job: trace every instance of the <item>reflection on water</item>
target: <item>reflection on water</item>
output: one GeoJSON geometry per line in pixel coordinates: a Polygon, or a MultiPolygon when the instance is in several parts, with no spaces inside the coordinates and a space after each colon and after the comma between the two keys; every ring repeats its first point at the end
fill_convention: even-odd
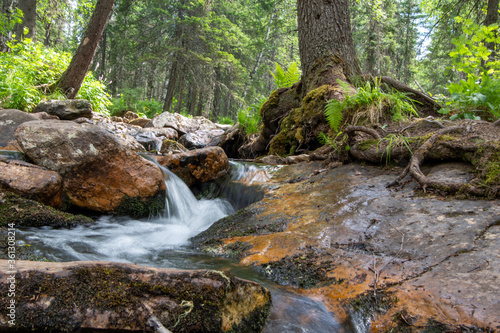
{"type": "MultiPolygon", "coordinates": [[[[100,218],[95,225],[87,227],[78,227],[71,229],[29,228],[18,231],[20,242],[30,243],[39,255],[55,261],[99,260],[134,263],[156,267],[184,269],[228,269],[236,276],[261,283],[271,291],[273,298],[273,306],[268,323],[264,329],[266,333],[283,332],[346,332],[335,320],[332,313],[328,312],[321,303],[295,293],[288,289],[276,285],[254,270],[240,266],[234,261],[222,258],[216,258],[197,253],[186,247],[189,238],[206,229],[217,220],[231,213],[247,199],[237,198],[237,192],[244,197],[245,191],[228,191],[224,189],[227,185],[217,185],[221,193],[231,193],[231,197],[206,199],[197,199],[181,180],[167,170],[163,171],[168,175],[166,179],[168,203],[165,212],[160,216],[149,219],[134,220],[130,218],[105,216],[100,218]]],[[[232,163],[233,173],[225,183],[235,182],[249,184],[267,179],[266,172],[253,166],[251,168],[232,163]]]]}

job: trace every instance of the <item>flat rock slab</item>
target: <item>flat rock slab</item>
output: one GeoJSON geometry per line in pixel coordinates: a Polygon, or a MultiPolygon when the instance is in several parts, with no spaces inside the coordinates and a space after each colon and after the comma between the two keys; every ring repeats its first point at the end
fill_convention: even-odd
{"type": "MultiPolygon", "coordinates": [[[[213,253],[237,256],[242,264],[257,266],[267,275],[279,283],[307,289],[306,293],[322,297],[326,306],[340,316],[340,320],[352,320],[357,312],[363,312],[364,317],[371,317],[372,329],[390,330],[402,325],[417,327],[429,326],[429,322],[447,325],[451,329],[464,325],[496,330],[500,329],[500,209],[499,200],[460,200],[415,191],[414,185],[410,184],[394,189],[387,189],[385,185],[395,179],[401,170],[385,170],[375,167],[352,164],[328,170],[320,163],[312,162],[284,167],[275,174],[264,199],[216,223],[206,231],[192,239],[195,246],[213,253]]],[[[451,179],[460,175],[456,181],[466,181],[466,168],[449,164],[448,169],[442,166],[426,169],[432,177],[451,179]]]]}
{"type": "Polygon", "coordinates": [[[195,271],[187,271],[153,268],[130,264],[103,262],[75,262],[59,263],[16,261],[13,269],[12,262],[0,259],[0,290],[3,296],[0,305],[5,310],[0,313],[0,332],[10,328],[9,321],[14,320],[16,330],[37,331],[59,331],[70,332],[83,329],[137,332],[208,332],[260,332],[265,324],[271,305],[270,292],[256,283],[236,278],[227,272],[209,270],[195,271]],[[15,290],[15,295],[8,296],[8,289],[15,290]],[[8,309],[13,303],[14,311],[8,309]],[[16,273],[8,273],[14,269],[16,273]]]}

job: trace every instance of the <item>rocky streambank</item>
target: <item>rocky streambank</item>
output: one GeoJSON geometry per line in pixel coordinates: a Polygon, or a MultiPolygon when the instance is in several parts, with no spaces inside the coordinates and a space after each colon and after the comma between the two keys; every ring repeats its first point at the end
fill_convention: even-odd
{"type": "MultiPolygon", "coordinates": [[[[210,253],[237,258],[241,264],[255,267],[280,284],[292,286],[302,293],[321,300],[340,320],[361,330],[380,331],[496,331],[500,329],[500,291],[498,281],[500,274],[500,200],[470,200],[425,193],[413,183],[406,183],[395,188],[386,187],[403,170],[399,167],[382,169],[357,163],[330,168],[322,162],[306,162],[281,168],[267,185],[267,193],[264,198],[233,215],[218,221],[207,230],[192,239],[194,246],[210,253]]],[[[459,163],[423,167],[429,178],[441,181],[467,181],[471,165],[459,163]]]]}

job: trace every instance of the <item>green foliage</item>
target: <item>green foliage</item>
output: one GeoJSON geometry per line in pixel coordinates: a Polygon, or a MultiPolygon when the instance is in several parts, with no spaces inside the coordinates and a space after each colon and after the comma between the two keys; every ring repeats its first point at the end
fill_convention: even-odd
{"type": "Polygon", "coordinates": [[[346,134],[345,136],[343,132],[338,132],[333,139],[322,132],[320,132],[318,136],[318,140],[321,144],[330,146],[337,150],[344,146],[347,151],[351,148],[347,145],[347,141],[348,137],[346,134]]]}
{"type": "Polygon", "coordinates": [[[274,73],[272,71],[271,73],[275,81],[276,88],[289,87],[296,83],[300,78],[300,71],[296,62],[295,62],[290,65],[286,71],[276,62],[276,69],[274,73]]]}
{"type": "Polygon", "coordinates": [[[162,112],[162,106],[161,102],[154,100],[146,100],[142,99],[142,93],[141,89],[137,88],[138,89],[124,89],[121,94],[119,98],[113,98],[112,103],[110,110],[112,115],[118,115],[125,111],[130,110],[136,113],[141,116],[144,116],[151,119],[155,115],[162,112]]]}
{"type": "Polygon", "coordinates": [[[259,132],[259,126],[262,120],[260,114],[260,110],[262,106],[266,101],[266,99],[263,99],[257,104],[252,105],[246,109],[242,109],[238,112],[237,116],[238,122],[245,129],[245,133],[248,135],[254,134],[259,132]]]}
{"type": "Polygon", "coordinates": [[[476,24],[470,19],[465,20],[460,17],[455,17],[456,21],[463,24],[463,34],[454,39],[455,50],[449,54],[452,59],[454,70],[466,78],[457,83],[449,82],[445,89],[450,93],[450,99],[443,101],[448,105],[439,112],[446,114],[452,114],[450,119],[479,119],[483,118],[493,120],[500,117],[500,60],[491,57],[493,52],[485,46],[484,42],[500,44],[500,37],[497,32],[498,25],[485,26],[476,24]]]}
{"type": "MultiPolygon", "coordinates": [[[[0,53],[0,105],[5,108],[13,108],[26,111],[30,111],[43,100],[52,99],[62,99],[66,98],[58,91],[49,93],[53,84],[58,80],[70,62],[70,54],[63,52],[59,52],[27,39],[20,42],[8,42],[11,52],[0,53]]],[[[94,79],[91,73],[88,73],[76,98],[85,98],[89,100],[96,112],[107,113],[107,107],[109,100],[102,84],[94,79]]]]}
{"type": "Polygon", "coordinates": [[[13,30],[16,24],[18,24],[22,23],[23,14],[21,10],[18,8],[16,8],[14,13],[13,13],[9,15],[2,13],[0,13],[0,36],[8,36],[8,33],[13,30]]]}
{"type": "Polygon", "coordinates": [[[413,115],[417,115],[413,102],[406,94],[396,91],[387,93],[382,90],[378,81],[372,82],[368,81],[364,87],[357,88],[355,94],[351,96],[347,93],[348,87],[343,81],[337,80],[339,84],[346,92],[344,101],[333,99],[327,102],[325,109],[325,114],[331,128],[336,132],[338,132],[344,119],[343,112],[346,111],[349,115],[349,122],[355,125],[361,122],[378,123],[383,116],[386,110],[390,112],[393,121],[401,121],[409,118],[413,115]]]}
{"type": "Polygon", "coordinates": [[[391,153],[395,147],[405,147],[409,150],[411,154],[413,154],[410,145],[416,139],[397,134],[390,134],[385,137],[378,140],[377,143],[377,152],[382,144],[385,142],[386,146],[382,155],[382,159],[385,155],[385,162],[387,166],[390,163],[391,153]]]}
{"type": "Polygon", "coordinates": [[[234,122],[232,118],[228,116],[222,116],[224,117],[219,117],[219,120],[218,118],[217,123],[221,124],[232,125],[234,124],[234,122]]]}

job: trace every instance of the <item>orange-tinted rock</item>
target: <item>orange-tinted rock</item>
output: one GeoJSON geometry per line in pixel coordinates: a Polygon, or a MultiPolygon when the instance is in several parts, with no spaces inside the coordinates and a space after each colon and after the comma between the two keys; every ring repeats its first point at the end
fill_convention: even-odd
{"type": "Polygon", "coordinates": [[[215,180],[227,173],[229,169],[229,161],[223,149],[219,147],[209,147],[181,153],[155,157],[157,161],[162,165],[168,168],[189,186],[199,183],[203,183],[215,180]]]}
{"type": "Polygon", "coordinates": [[[256,283],[234,277],[228,272],[210,270],[188,271],[154,268],[130,264],[102,262],[69,262],[65,263],[45,262],[15,261],[15,296],[7,297],[7,290],[10,285],[8,260],[0,260],[0,289],[5,291],[5,296],[0,299],[0,305],[5,311],[0,311],[0,331],[9,330],[8,307],[11,299],[15,301],[15,317],[16,329],[30,331],[65,331],[96,330],[138,332],[260,332],[264,326],[271,306],[271,297],[270,292],[256,283]]]}
{"type": "Polygon", "coordinates": [[[129,121],[129,124],[142,127],[146,126],[151,120],[146,118],[136,118],[129,121]]]}
{"type": "Polygon", "coordinates": [[[21,161],[12,160],[8,160],[0,158],[0,189],[9,190],[23,197],[35,200],[56,208],[60,208],[62,204],[61,196],[62,192],[62,179],[58,173],[38,166],[21,161]]]}
{"type": "Polygon", "coordinates": [[[70,204],[82,208],[104,213],[110,213],[140,217],[158,213],[163,207],[165,203],[165,185],[161,171],[157,166],[138,155],[123,144],[113,135],[100,127],[93,125],[62,121],[32,121],[18,127],[15,135],[26,154],[35,164],[57,172],[63,177],[63,191],[70,204]]]}

